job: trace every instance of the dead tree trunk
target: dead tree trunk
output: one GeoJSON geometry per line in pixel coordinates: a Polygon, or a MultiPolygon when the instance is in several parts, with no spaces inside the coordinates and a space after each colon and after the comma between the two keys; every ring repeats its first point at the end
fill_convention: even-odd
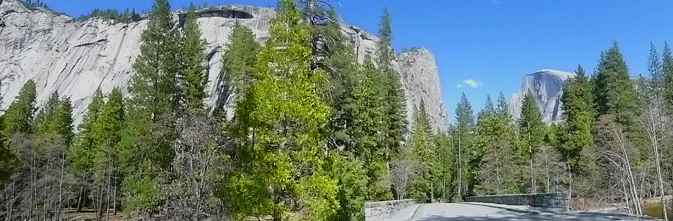
{"type": "Polygon", "coordinates": [[[62,189],[64,176],[65,158],[65,153],[62,154],[62,159],[60,171],[59,188],[59,194],[57,207],[56,214],[56,220],[60,220],[61,209],[62,205],[62,197],[63,187],[62,189]]]}
{"type": "Polygon", "coordinates": [[[573,180],[572,175],[572,171],[570,168],[569,163],[568,166],[569,181],[568,190],[568,201],[566,205],[567,205],[567,211],[570,211],[572,208],[572,182],[573,180]]]}
{"type": "Polygon", "coordinates": [[[116,204],[117,188],[117,177],[115,172],[113,187],[113,215],[117,215],[116,204]]]}
{"type": "Polygon", "coordinates": [[[29,220],[32,219],[32,213],[34,202],[34,197],[35,189],[34,191],[35,185],[35,173],[34,169],[35,165],[35,152],[33,148],[32,152],[30,168],[31,173],[30,176],[30,200],[28,218],[29,220]]]}
{"type": "Polygon", "coordinates": [[[12,220],[12,216],[15,193],[14,193],[16,181],[16,179],[14,179],[12,180],[10,196],[7,200],[8,200],[8,214],[6,219],[7,221],[12,220]]]}
{"type": "Polygon", "coordinates": [[[107,195],[105,203],[105,217],[106,221],[109,220],[109,210],[110,194],[110,190],[111,186],[110,183],[111,177],[111,173],[112,167],[110,163],[108,163],[109,167],[108,165],[107,182],[107,186],[106,195],[107,195]]]}

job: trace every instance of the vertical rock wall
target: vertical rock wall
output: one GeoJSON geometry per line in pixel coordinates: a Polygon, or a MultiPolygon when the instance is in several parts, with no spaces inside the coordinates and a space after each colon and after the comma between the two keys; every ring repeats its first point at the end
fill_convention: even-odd
{"type": "MultiPolygon", "coordinates": [[[[105,94],[115,87],[121,87],[126,96],[128,83],[132,74],[132,65],[139,52],[141,32],[147,27],[147,19],[127,24],[98,19],[92,19],[82,22],[76,22],[70,17],[57,14],[46,9],[28,9],[16,0],[4,0],[0,7],[0,14],[6,26],[0,28],[0,78],[2,82],[0,89],[3,102],[0,106],[0,112],[8,107],[26,81],[33,79],[37,84],[37,105],[42,106],[47,100],[50,94],[57,90],[62,96],[69,96],[73,103],[75,124],[79,124],[95,90],[100,87],[105,94]]],[[[238,19],[243,25],[250,28],[260,42],[268,38],[269,23],[275,15],[275,10],[271,8],[237,5],[213,7],[198,20],[206,46],[209,83],[207,89],[209,93],[206,103],[210,106],[214,106],[218,100],[220,93],[219,81],[221,68],[221,59],[229,39],[229,35],[237,19],[226,16],[220,17],[215,15],[226,15],[228,11],[243,12],[253,18],[238,19]]],[[[402,74],[409,105],[416,104],[422,99],[432,108],[433,121],[437,123],[434,128],[446,128],[446,111],[439,108],[443,107],[434,57],[426,50],[401,54],[400,59],[403,63],[399,69],[402,74]]],[[[360,59],[375,52],[376,37],[355,27],[343,25],[342,29],[352,42],[360,59]]],[[[181,11],[175,11],[174,16],[178,25],[181,11]]]]}

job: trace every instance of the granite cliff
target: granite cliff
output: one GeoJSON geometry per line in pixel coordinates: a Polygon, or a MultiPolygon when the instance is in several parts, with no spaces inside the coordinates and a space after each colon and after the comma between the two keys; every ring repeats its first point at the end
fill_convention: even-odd
{"type": "Polygon", "coordinates": [[[525,94],[529,92],[533,94],[538,104],[543,117],[543,121],[550,123],[561,121],[562,107],[562,103],[561,98],[566,80],[575,76],[575,74],[561,71],[545,69],[546,70],[540,70],[525,76],[520,90],[511,97],[509,104],[509,108],[510,112],[515,119],[519,118],[523,101],[525,94]]]}
{"type": "MultiPolygon", "coordinates": [[[[37,105],[42,106],[52,92],[57,91],[63,96],[69,96],[73,103],[75,124],[79,124],[94,91],[99,87],[106,93],[116,87],[121,87],[125,93],[129,80],[132,75],[132,65],[139,52],[141,32],[147,27],[147,20],[129,23],[115,23],[109,20],[95,19],[79,22],[70,17],[41,8],[28,9],[17,0],[5,0],[0,6],[0,14],[6,26],[0,28],[0,77],[2,84],[0,90],[3,101],[0,110],[6,109],[13,100],[24,83],[30,79],[34,80],[38,87],[37,105]]],[[[244,25],[252,29],[260,43],[268,37],[269,22],[276,15],[273,8],[236,5],[214,7],[199,11],[200,16],[198,20],[206,46],[209,82],[207,104],[212,107],[218,99],[218,79],[221,67],[221,57],[228,41],[228,37],[237,19],[244,25]]],[[[440,89],[437,70],[433,55],[428,50],[418,50],[398,55],[399,62],[394,63],[395,68],[401,73],[409,111],[423,99],[428,106],[436,129],[445,131],[448,123],[440,89]]],[[[375,51],[376,37],[355,27],[343,25],[342,30],[354,46],[360,60],[375,51]]],[[[174,11],[174,18],[177,24],[181,25],[183,21],[183,11],[174,11]]]]}

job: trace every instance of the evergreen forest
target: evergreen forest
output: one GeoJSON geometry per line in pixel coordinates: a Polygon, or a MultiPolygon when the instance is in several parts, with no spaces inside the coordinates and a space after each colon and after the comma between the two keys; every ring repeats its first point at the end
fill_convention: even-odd
{"type": "MultiPolygon", "coordinates": [[[[72,100],[55,92],[44,105],[36,106],[37,84],[28,80],[0,118],[0,220],[64,220],[87,213],[94,220],[136,218],[147,220],[364,220],[365,202],[405,199],[414,199],[418,202],[462,202],[465,197],[479,195],[564,192],[572,195],[571,208],[583,208],[602,203],[625,203],[632,214],[643,215],[642,202],[647,198],[662,199],[673,191],[673,57],[667,44],[660,54],[652,44],[649,59],[649,77],[632,78],[616,41],[604,52],[597,52],[598,62],[589,74],[578,64],[575,76],[564,83],[562,122],[545,123],[535,97],[529,93],[524,98],[520,117],[511,116],[503,92],[496,98],[486,97],[484,108],[476,112],[464,93],[454,112],[455,118],[449,128],[434,128],[424,100],[407,114],[403,86],[394,65],[392,17],[388,10],[382,11],[376,52],[359,62],[354,50],[341,31],[337,12],[329,5],[317,0],[279,0],[269,31],[270,37],[263,43],[257,42],[252,30],[237,22],[233,28],[222,61],[222,90],[235,106],[233,110],[223,106],[209,107],[203,102],[207,96],[206,50],[193,4],[188,10],[184,27],[177,27],[172,17],[169,0],[155,0],[146,29],[142,32],[140,54],[134,62],[127,97],[120,87],[108,92],[96,91],[80,125],[73,125],[72,100]],[[313,45],[315,39],[325,39],[330,50],[320,52],[313,45]]],[[[105,17],[123,22],[137,21],[139,16],[135,11],[97,10],[84,17],[105,17]]],[[[31,5],[46,7],[43,3],[26,1],[31,5]]]]}

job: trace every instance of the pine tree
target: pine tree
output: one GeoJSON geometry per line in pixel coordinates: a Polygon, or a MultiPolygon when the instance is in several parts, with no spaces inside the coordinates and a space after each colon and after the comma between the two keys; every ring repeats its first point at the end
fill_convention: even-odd
{"type": "Polygon", "coordinates": [[[35,131],[38,136],[49,134],[56,134],[62,137],[67,148],[71,145],[74,134],[73,129],[72,106],[69,98],[59,98],[58,92],[53,92],[47,103],[40,111],[37,115],[35,122],[35,131]]]}
{"type": "MultiPolygon", "coordinates": [[[[15,153],[10,149],[6,138],[3,132],[5,128],[4,125],[4,120],[2,116],[0,116],[0,184],[4,183],[5,181],[9,180],[15,169],[19,166],[19,162],[17,157],[15,153]]],[[[2,96],[0,96],[0,104],[2,104],[2,96]]]]}
{"type": "Polygon", "coordinates": [[[656,49],[653,43],[651,43],[650,48],[650,53],[648,59],[648,69],[650,74],[652,91],[653,95],[656,96],[656,99],[663,99],[663,94],[665,82],[665,77],[663,71],[662,61],[660,60],[656,49]]]}
{"type": "Polygon", "coordinates": [[[181,96],[177,79],[178,75],[181,71],[180,50],[178,42],[178,33],[174,26],[168,0],[156,0],[147,27],[141,35],[142,44],[140,48],[140,53],[133,66],[134,74],[131,79],[129,90],[131,97],[127,106],[128,113],[126,117],[118,154],[123,176],[122,188],[125,196],[122,200],[125,209],[132,211],[151,212],[162,202],[163,196],[158,187],[167,182],[166,172],[173,158],[172,146],[175,140],[175,124],[181,96]]]}
{"type": "MultiPolygon", "coordinates": [[[[328,142],[328,147],[332,150],[346,150],[332,152],[331,161],[336,162],[348,161],[350,163],[332,163],[329,170],[334,171],[331,176],[339,182],[338,200],[341,206],[332,220],[360,220],[364,218],[364,212],[361,207],[368,196],[367,191],[367,180],[368,165],[364,165],[360,154],[353,151],[356,146],[357,140],[355,131],[361,131],[363,125],[356,125],[356,110],[358,103],[355,98],[355,90],[361,82],[363,75],[358,73],[359,65],[353,49],[348,43],[341,31],[341,24],[335,9],[325,2],[316,0],[300,0],[298,4],[305,18],[310,25],[313,48],[312,55],[312,68],[318,68],[327,72],[328,82],[327,87],[323,96],[327,103],[332,109],[326,133],[328,142]]],[[[382,190],[378,193],[389,194],[384,185],[380,185],[376,190],[382,190]]]]}
{"type": "Polygon", "coordinates": [[[385,115],[384,122],[386,123],[385,142],[390,152],[384,158],[389,161],[391,156],[397,153],[402,146],[405,139],[404,137],[407,132],[406,111],[406,107],[404,91],[400,76],[392,67],[392,62],[395,57],[395,52],[392,44],[393,36],[390,12],[385,8],[381,19],[378,36],[379,40],[377,43],[377,62],[379,66],[379,70],[383,73],[385,93],[384,100],[385,115]]]}
{"type": "Polygon", "coordinates": [[[567,80],[561,100],[565,104],[562,108],[563,112],[564,125],[561,129],[565,129],[563,135],[559,136],[560,144],[555,145],[561,154],[561,160],[565,162],[568,166],[570,179],[568,191],[572,195],[573,183],[573,175],[580,175],[587,171],[592,167],[591,163],[584,155],[594,144],[593,130],[594,120],[595,122],[591,90],[591,84],[582,67],[578,65],[575,78],[567,80]]]}
{"type": "Polygon", "coordinates": [[[473,112],[471,105],[464,93],[463,93],[456,109],[456,122],[455,137],[454,141],[457,148],[456,155],[457,184],[458,192],[457,190],[458,197],[463,197],[469,194],[467,191],[467,179],[466,179],[468,171],[468,159],[470,159],[470,152],[473,141],[473,135],[475,123],[473,112]]]}
{"type": "Polygon", "coordinates": [[[238,99],[246,94],[248,89],[252,82],[256,77],[256,72],[255,65],[260,46],[255,40],[255,36],[251,29],[241,24],[237,20],[233,28],[229,38],[231,40],[227,44],[227,50],[222,58],[223,70],[220,77],[224,82],[221,83],[228,88],[224,90],[227,93],[221,99],[228,99],[233,94],[236,98],[233,99],[235,103],[238,99]]]}
{"type": "Polygon", "coordinates": [[[662,55],[661,72],[663,80],[663,90],[664,90],[663,94],[666,105],[669,112],[673,111],[673,55],[671,54],[671,50],[667,43],[665,43],[662,55]]]}
{"type": "Polygon", "coordinates": [[[275,221],[284,219],[292,209],[291,205],[295,203],[304,208],[303,219],[316,220],[335,215],[338,207],[337,195],[338,184],[325,169],[326,159],[324,147],[325,143],[321,130],[327,125],[330,110],[322,96],[327,73],[319,69],[311,71],[310,29],[301,22],[301,14],[292,0],[281,0],[277,8],[277,17],[271,22],[270,37],[260,52],[257,67],[259,77],[251,86],[248,93],[237,105],[236,116],[241,121],[235,128],[243,139],[254,137],[247,145],[239,148],[234,159],[249,161],[232,176],[228,193],[232,203],[231,211],[235,217],[271,215],[275,221]]]}
{"type": "Polygon", "coordinates": [[[498,193],[500,189],[493,186],[501,185],[500,181],[502,180],[499,173],[502,166],[497,162],[491,162],[495,160],[491,155],[486,155],[486,152],[499,151],[496,142],[498,138],[498,120],[494,106],[490,96],[487,96],[484,108],[477,115],[477,122],[475,128],[475,137],[471,152],[472,153],[468,163],[468,177],[469,189],[471,190],[477,186],[483,187],[488,194],[498,193]],[[491,176],[495,178],[495,182],[485,179],[491,176]],[[483,163],[484,165],[496,167],[494,168],[482,168],[483,163]],[[485,173],[489,175],[482,175],[485,173]]]}
{"type": "Polygon", "coordinates": [[[593,91],[597,115],[600,116],[608,114],[613,114],[621,125],[630,128],[634,125],[638,106],[634,86],[630,78],[627,65],[616,42],[613,42],[613,46],[607,51],[601,54],[601,58],[595,73],[594,81],[595,87],[593,91]]]}
{"type": "Polygon", "coordinates": [[[20,91],[19,94],[7,109],[3,117],[5,125],[5,130],[4,128],[5,135],[10,136],[16,133],[33,133],[33,120],[35,113],[36,85],[33,80],[28,80],[23,86],[20,91]]]}
{"type": "Polygon", "coordinates": [[[208,80],[206,74],[205,68],[203,64],[205,60],[205,49],[204,42],[201,38],[201,32],[199,28],[197,20],[198,16],[195,11],[196,9],[193,2],[187,12],[185,26],[182,35],[182,58],[184,65],[184,69],[182,78],[182,89],[185,94],[185,103],[187,109],[199,109],[203,108],[203,103],[206,96],[205,89],[208,80]]]}
{"type": "Polygon", "coordinates": [[[486,155],[497,160],[496,167],[497,171],[500,175],[501,180],[498,182],[502,183],[502,192],[507,193],[521,193],[522,183],[517,180],[517,175],[520,171],[516,164],[511,163],[516,162],[518,146],[518,140],[516,132],[514,120],[509,112],[507,103],[504,94],[500,91],[497,107],[495,111],[497,120],[497,129],[494,136],[497,138],[494,145],[497,148],[486,150],[486,155]]]}
{"type": "Polygon", "coordinates": [[[107,101],[100,110],[92,129],[93,145],[91,152],[93,186],[96,191],[94,195],[99,203],[96,207],[102,216],[103,207],[109,210],[111,197],[115,194],[110,188],[116,189],[119,184],[115,181],[118,165],[117,160],[116,149],[117,145],[121,139],[121,132],[124,120],[124,111],[122,94],[120,88],[114,88],[110,93],[107,101]]]}
{"type": "Polygon", "coordinates": [[[82,209],[85,198],[84,200],[85,191],[88,191],[87,187],[91,176],[91,170],[93,166],[93,152],[95,145],[95,138],[93,131],[101,109],[104,104],[102,91],[98,88],[93,94],[91,102],[88,106],[82,122],[79,126],[79,132],[75,138],[73,143],[68,150],[71,161],[68,167],[78,181],[79,191],[77,195],[77,207],[78,213],[82,209]]]}
{"type": "Polygon", "coordinates": [[[64,140],[66,147],[70,146],[74,137],[73,129],[74,129],[73,123],[72,110],[72,105],[69,97],[65,97],[60,100],[58,109],[54,115],[53,129],[52,129],[55,133],[60,135],[64,140]]]}
{"type": "Polygon", "coordinates": [[[434,189],[433,192],[436,197],[446,200],[450,200],[455,193],[455,181],[454,183],[455,176],[453,173],[455,165],[455,149],[452,143],[451,137],[449,136],[449,132],[444,132],[436,135],[433,140],[435,151],[434,157],[433,157],[435,165],[432,171],[433,173],[435,191],[434,189]]]}
{"type": "Polygon", "coordinates": [[[568,80],[561,99],[564,105],[562,107],[568,138],[562,138],[566,141],[563,146],[562,155],[564,161],[568,162],[572,172],[577,173],[585,166],[582,166],[580,153],[586,148],[590,148],[593,144],[592,126],[594,123],[590,83],[582,67],[578,64],[578,68],[575,73],[576,77],[568,80]]]}
{"type": "Polygon", "coordinates": [[[529,161],[530,171],[529,177],[531,181],[531,190],[534,194],[537,190],[537,186],[535,182],[535,175],[533,166],[535,155],[542,146],[545,136],[546,131],[545,130],[546,126],[542,120],[542,116],[540,112],[539,107],[532,93],[528,92],[524,97],[522,107],[521,117],[518,123],[520,140],[521,144],[520,149],[520,156],[523,156],[525,160],[529,161]]]}
{"type": "Polygon", "coordinates": [[[35,132],[38,134],[45,133],[46,127],[42,124],[46,121],[48,121],[45,116],[53,116],[54,111],[58,108],[60,100],[60,97],[57,90],[51,94],[51,95],[44,107],[39,110],[35,117],[34,124],[35,132]]]}
{"type": "Polygon", "coordinates": [[[432,194],[434,177],[433,179],[432,175],[434,163],[431,159],[433,159],[434,153],[432,145],[432,131],[430,127],[430,119],[423,101],[421,99],[420,108],[415,108],[415,118],[411,143],[412,152],[415,160],[419,164],[415,174],[413,176],[407,191],[409,196],[415,199],[419,202],[430,202],[434,197],[432,194]]]}
{"type": "Polygon", "coordinates": [[[390,172],[387,166],[388,161],[385,158],[388,152],[383,139],[380,135],[385,130],[383,101],[384,95],[384,88],[382,87],[383,77],[380,72],[376,69],[370,57],[366,57],[363,64],[360,79],[355,83],[353,95],[354,99],[353,123],[352,127],[349,131],[350,138],[353,142],[352,149],[345,149],[355,154],[355,156],[363,162],[369,178],[367,186],[368,193],[366,199],[371,201],[380,200],[387,200],[392,198],[389,188],[390,184],[388,180],[390,172]]]}

